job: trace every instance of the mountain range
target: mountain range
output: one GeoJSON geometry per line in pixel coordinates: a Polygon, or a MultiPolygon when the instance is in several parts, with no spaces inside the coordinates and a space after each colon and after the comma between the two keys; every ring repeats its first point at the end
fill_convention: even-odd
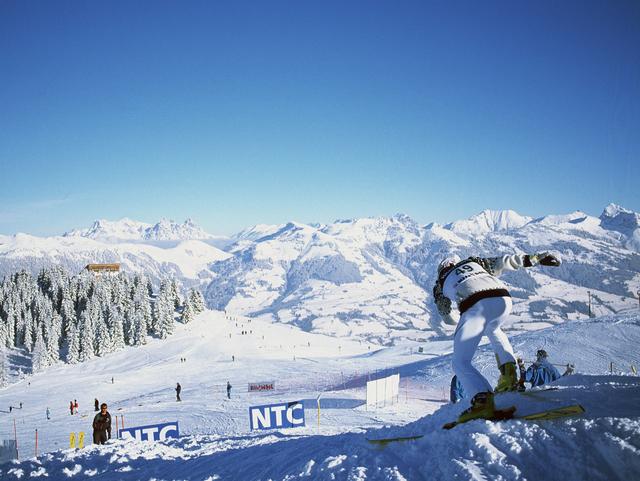
{"type": "Polygon", "coordinates": [[[449,254],[491,256],[519,252],[554,251],[564,259],[561,268],[539,267],[506,274],[503,279],[509,284],[515,302],[508,329],[524,330],[587,317],[639,308],[636,293],[640,287],[640,214],[611,203],[598,218],[581,212],[532,218],[510,210],[496,211],[486,210],[470,218],[442,225],[436,223],[421,225],[406,215],[342,220],[322,226],[291,222],[280,225],[257,225],[228,238],[209,234],[190,219],[181,224],[163,219],[155,225],[124,219],[117,221],[98,220],[89,228],[75,230],[56,237],[37,237],[24,234],[0,236],[0,277],[23,268],[35,272],[45,265],[58,264],[74,272],[94,262],[120,262],[126,271],[145,271],[155,283],[167,276],[177,278],[185,288],[200,287],[210,308],[296,325],[302,329],[342,337],[358,337],[389,345],[398,337],[417,339],[451,334],[450,328],[442,325],[436,313],[431,293],[438,261],[449,254]]]}

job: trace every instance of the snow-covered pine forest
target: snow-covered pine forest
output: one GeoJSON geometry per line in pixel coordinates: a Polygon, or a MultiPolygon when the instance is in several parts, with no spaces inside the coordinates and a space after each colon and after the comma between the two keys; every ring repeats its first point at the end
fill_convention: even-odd
{"type": "MultiPolygon", "coordinates": [[[[24,357],[21,372],[38,372],[59,361],[78,363],[116,351],[126,346],[137,346],[145,344],[148,335],[164,339],[173,332],[176,319],[188,324],[204,307],[204,299],[199,291],[191,289],[182,300],[179,285],[175,280],[162,282],[156,291],[148,278],[143,274],[96,275],[86,271],[78,275],[71,275],[61,267],[51,267],[34,276],[23,270],[6,277],[0,283],[0,346],[14,348],[15,356],[24,357]]],[[[5,353],[0,360],[0,386],[8,381],[7,362],[5,353]]]]}

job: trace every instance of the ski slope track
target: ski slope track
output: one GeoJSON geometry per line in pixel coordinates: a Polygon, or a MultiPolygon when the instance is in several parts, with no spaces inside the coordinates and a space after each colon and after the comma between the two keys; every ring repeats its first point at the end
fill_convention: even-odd
{"type": "MultiPolygon", "coordinates": [[[[0,466],[0,479],[187,480],[447,480],[451,479],[496,480],[631,480],[640,478],[640,378],[629,374],[633,365],[640,365],[640,315],[615,315],[566,323],[512,337],[517,352],[529,361],[541,346],[549,352],[552,363],[575,363],[578,373],[555,382],[557,389],[526,394],[510,393],[497,396],[498,408],[516,404],[520,414],[578,402],[587,410],[581,417],[535,422],[513,420],[498,423],[476,420],[447,431],[440,427],[455,418],[465,406],[448,404],[441,399],[451,377],[451,341],[443,340],[409,341],[384,348],[357,340],[343,340],[257,319],[226,316],[223,312],[205,311],[190,324],[177,326],[176,334],[163,341],[153,340],[143,347],[127,349],[77,365],[59,365],[0,390],[0,438],[12,438],[15,418],[21,459],[0,466]],[[182,437],[156,443],[118,440],[78,450],[67,450],[69,431],[90,430],[94,396],[109,403],[111,415],[125,415],[127,427],[178,420],[182,437]],[[299,400],[305,401],[306,427],[252,432],[248,426],[248,406],[299,400]],[[401,392],[397,404],[366,410],[364,381],[375,373],[400,372],[401,392]],[[381,449],[366,439],[418,435],[425,436],[415,441],[392,443],[381,449]],[[248,393],[247,382],[276,380],[275,392],[248,393]],[[70,398],[78,398],[81,414],[71,416],[67,408],[70,398]],[[33,432],[39,428],[41,454],[34,458],[33,432]],[[183,385],[182,402],[176,402],[173,388],[178,381],[183,385]],[[224,387],[229,380],[233,386],[231,399],[226,399],[224,387]],[[7,414],[5,407],[23,402],[23,407],[7,414]],[[320,426],[317,422],[316,400],[321,395],[320,426]],[[45,420],[45,406],[51,407],[52,420],[45,420]]],[[[485,345],[480,348],[474,364],[495,384],[497,373],[491,350],[485,345]]]]}

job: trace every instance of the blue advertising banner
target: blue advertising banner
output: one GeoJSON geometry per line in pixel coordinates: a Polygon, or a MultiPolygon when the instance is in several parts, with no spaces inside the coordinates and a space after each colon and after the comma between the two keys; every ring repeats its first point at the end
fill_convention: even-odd
{"type": "Polygon", "coordinates": [[[119,429],[119,436],[123,439],[135,439],[139,441],[153,441],[164,440],[168,438],[179,438],[179,431],[178,422],[176,422],[153,425],[142,426],[123,429],[119,429]]]}
{"type": "Polygon", "coordinates": [[[305,425],[304,409],[302,401],[296,401],[294,402],[283,403],[270,405],[254,406],[249,408],[250,426],[250,430],[259,430],[283,428],[301,427],[305,425]]]}

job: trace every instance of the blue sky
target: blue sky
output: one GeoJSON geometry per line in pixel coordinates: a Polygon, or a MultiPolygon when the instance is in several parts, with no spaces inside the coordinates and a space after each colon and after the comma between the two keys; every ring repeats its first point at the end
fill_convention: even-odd
{"type": "Polygon", "coordinates": [[[532,216],[581,210],[597,215],[610,201],[640,211],[640,5],[637,1],[599,2],[429,2],[425,1],[221,2],[168,1],[106,2],[0,1],[0,233],[54,234],[89,224],[93,219],[129,217],[150,222],[166,217],[181,220],[191,216],[212,233],[229,234],[256,223],[327,222],[340,218],[406,213],[421,222],[445,222],[469,216],[485,208],[512,209],[532,216]]]}

